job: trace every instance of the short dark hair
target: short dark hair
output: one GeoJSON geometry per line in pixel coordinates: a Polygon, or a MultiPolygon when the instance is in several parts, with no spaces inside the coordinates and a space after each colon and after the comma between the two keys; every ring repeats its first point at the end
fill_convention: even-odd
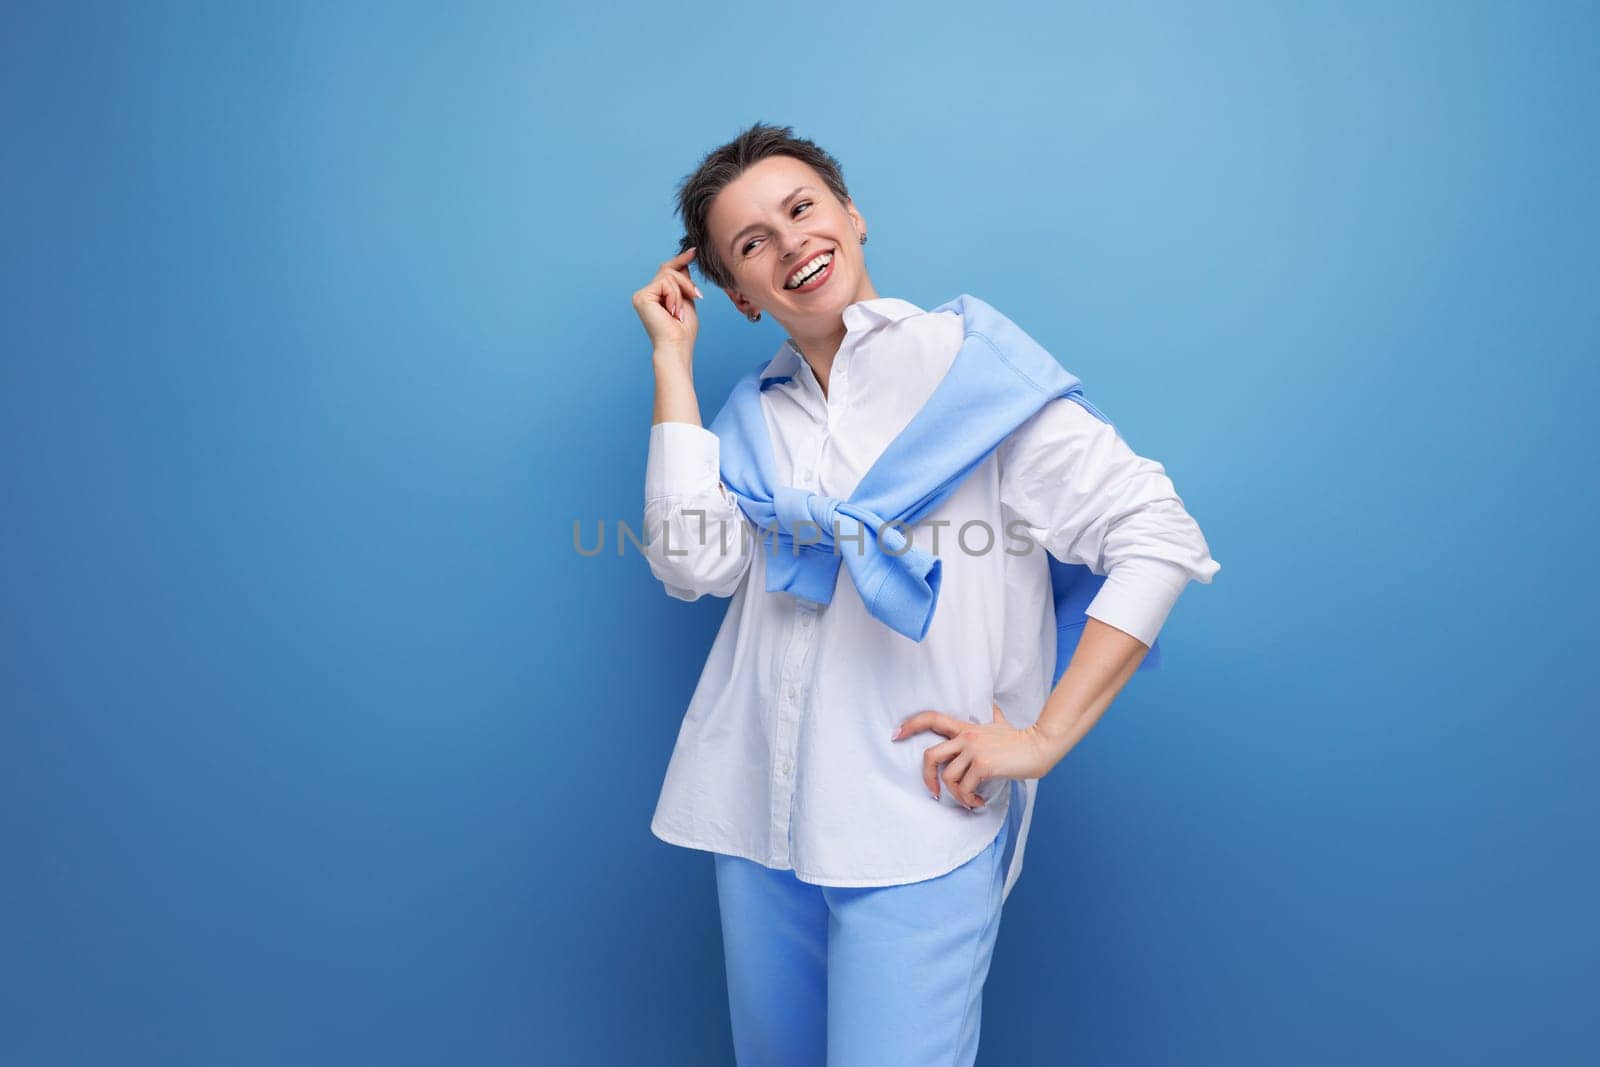
{"type": "Polygon", "coordinates": [[[681,181],[677,189],[677,214],[682,218],[685,232],[681,238],[678,251],[683,252],[692,247],[699,248],[694,261],[705,280],[722,288],[735,288],[735,282],[718,249],[711,245],[705,222],[710,206],[718,193],[758,160],[779,155],[791,156],[812,167],[842,204],[850,200],[840,165],[834,157],[810,140],[795,136],[791,127],[766,124],[758,121],[729,142],[710,151],[693,171],[681,181]]]}

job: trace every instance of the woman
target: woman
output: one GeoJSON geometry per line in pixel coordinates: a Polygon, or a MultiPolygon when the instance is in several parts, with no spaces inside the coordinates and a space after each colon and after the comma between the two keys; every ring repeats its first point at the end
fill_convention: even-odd
{"type": "MultiPolygon", "coordinates": [[[[1220,569],[1159,463],[1137,456],[1079,396],[1048,399],[955,481],[911,538],[939,561],[918,575],[938,606],[908,631],[888,626],[876,591],[865,600],[848,575],[796,596],[795,564],[760,546],[746,460],[762,452],[785,500],[833,516],[921,424],[941,384],[976,343],[965,317],[878,295],[866,268],[867,222],[847,192],[837,160],[789,129],[757,124],[709,154],[678,190],[686,234],[680,249],[632,299],[652,342],[657,392],[646,472],[645,557],[671,596],[691,601],[707,593],[732,599],[683,721],[651,827],[661,840],[714,853],[736,1055],[741,1064],[972,1064],[977,1052],[982,996],[1003,903],[1020,871],[1035,785],[1091,728],[1144,657],[1182,588],[1220,569]],[[735,390],[766,428],[732,440],[702,426],[691,366],[702,292],[687,273],[691,261],[753,323],[769,312],[787,333],[778,352],[735,390]],[[1050,556],[1104,574],[1067,667],[1052,690],[1057,642],[1050,556]],[[1025,535],[1024,551],[995,544],[1000,528],[1025,535]]],[[[819,538],[837,553],[853,550],[838,528],[819,538]]],[[[731,431],[733,398],[713,425],[731,431]]]]}

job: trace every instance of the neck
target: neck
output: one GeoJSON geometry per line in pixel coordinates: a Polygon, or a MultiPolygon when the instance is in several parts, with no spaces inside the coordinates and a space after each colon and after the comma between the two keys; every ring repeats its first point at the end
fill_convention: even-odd
{"type": "MultiPolygon", "coordinates": [[[[790,330],[792,340],[813,372],[826,399],[830,372],[835,358],[847,334],[842,317],[829,323],[825,332],[812,333],[790,330]]],[[[850,303],[879,298],[869,278],[864,277],[850,303]]]]}

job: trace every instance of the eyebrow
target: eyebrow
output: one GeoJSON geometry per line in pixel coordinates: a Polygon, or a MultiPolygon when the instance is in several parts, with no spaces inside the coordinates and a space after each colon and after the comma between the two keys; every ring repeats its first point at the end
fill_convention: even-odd
{"type": "MultiPolygon", "coordinates": [[[[760,224],[751,224],[738,231],[730,240],[728,248],[730,252],[735,252],[745,234],[752,230],[760,228],[760,224]]],[[[780,207],[786,207],[797,197],[802,193],[808,191],[815,191],[811,186],[802,186],[797,188],[781,202],[780,207]]]]}

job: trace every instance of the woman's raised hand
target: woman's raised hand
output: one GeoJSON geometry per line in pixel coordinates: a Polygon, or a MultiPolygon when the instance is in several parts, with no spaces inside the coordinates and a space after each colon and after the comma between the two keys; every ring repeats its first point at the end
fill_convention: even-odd
{"type": "Polygon", "coordinates": [[[633,294],[632,302],[656,350],[672,350],[687,359],[691,355],[698,328],[698,317],[693,300],[704,295],[689,277],[688,266],[696,254],[697,248],[691,248],[662,263],[657,273],[648,284],[633,294]]]}

